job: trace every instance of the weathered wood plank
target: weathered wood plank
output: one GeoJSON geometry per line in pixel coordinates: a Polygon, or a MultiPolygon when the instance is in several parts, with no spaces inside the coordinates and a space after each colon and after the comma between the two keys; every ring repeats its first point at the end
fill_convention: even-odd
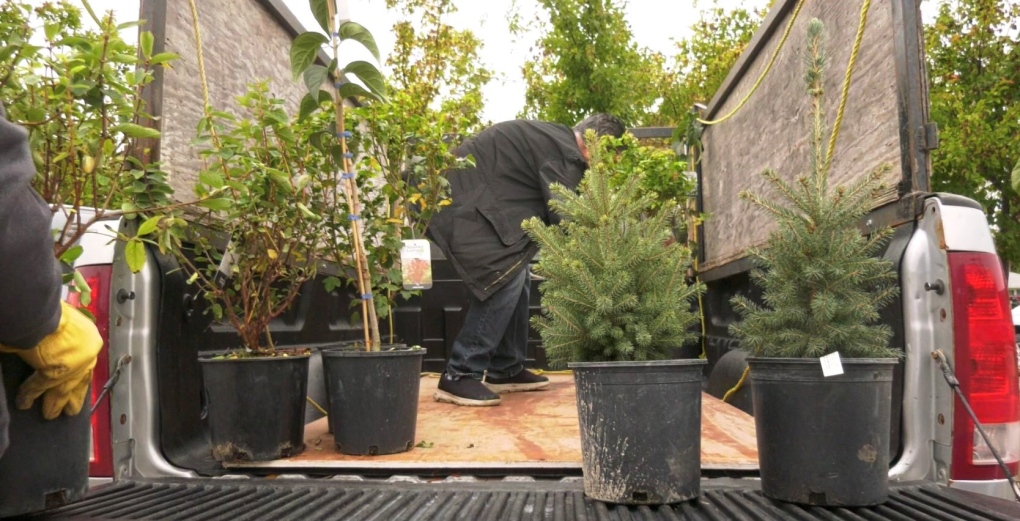
{"type": "MultiPolygon", "coordinates": [[[[834,123],[840,93],[856,30],[862,0],[843,2],[806,2],[772,69],[758,90],[738,113],[727,121],[707,128],[703,135],[704,153],[702,159],[703,198],[706,213],[703,270],[715,268],[745,257],[747,248],[762,245],[775,224],[764,211],[739,198],[739,192],[769,193],[770,188],[759,173],[770,167],[791,181],[810,172],[808,142],[810,102],[803,83],[803,61],[807,22],[816,17],[825,24],[830,61],[825,82],[828,123],[834,123]]],[[[879,206],[895,200],[902,172],[892,4],[890,0],[873,0],[835,153],[830,178],[833,184],[853,182],[880,165],[888,164],[891,168],[879,206]]],[[[761,48],[744,75],[715,112],[717,117],[728,113],[747,93],[764,69],[789,19],[789,13],[779,23],[780,27],[761,48]]]]}

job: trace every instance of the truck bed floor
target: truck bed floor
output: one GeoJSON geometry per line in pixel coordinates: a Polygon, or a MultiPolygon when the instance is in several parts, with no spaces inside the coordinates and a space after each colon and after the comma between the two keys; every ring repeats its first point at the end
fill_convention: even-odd
{"type": "MultiPolygon", "coordinates": [[[[407,452],[381,456],[347,456],[337,452],[325,418],[309,424],[305,430],[306,451],[289,459],[229,465],[236,469],[306,472],[310,469],[342,469],[346,473],[360,473],[374,469],[381,469],[420,473],[436,473],[445,469],[475,473],[482,470],[541,471],[577,474],[581,467],[580,439],[573,377],[568,374],[550,374],[551,385],[543,391],[503,394],[501,405],[494,407],[462,407],[433,401],[438,378],[425,376],[421,381],[415,443],[420,445],[407,452]]],[[[702,395],[702,411],[701,461],[703,470],[756,471],[758,467],[754,420],[750,415],[707,394],[702,395]]]]}
{"type": "Polygon", "coordinates": [[[888,502],[871,508],[833,508],[805,507],[764,499],[752,480],[715,479],[703,481],[701,498],[672,506],[632,507],[599,503],[585,497],[579,477],[560,481],[460,481],[449,479],[434,484],[410,479],[383,482],[297,479],[206,479],[123,481],[97,489],[85,500],[31,519],[176,519],[193,521],[208,520],[339,520],[362,521],[445,520],[497,521],[502,520],[566,521],[583,520],[785,520],[1020,520],[1020,504],[929,484],[893,485],[888,502]]]}

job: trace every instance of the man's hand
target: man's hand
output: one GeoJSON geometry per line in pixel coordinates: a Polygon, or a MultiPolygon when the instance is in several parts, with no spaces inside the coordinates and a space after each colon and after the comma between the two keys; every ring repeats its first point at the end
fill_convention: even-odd
{"type": "Polygon", "coordinates": [[[45,419],[54,419],[62,413],[76,416],[82,409],[92,377],[92,372],[103,343],[97,328],[87,317],[69,304],[61,302],[62,315],[57,329],[41,341],[36,347],[26,350],[11,348],[0,345],[0,351],[16,354],[36,370],[20,387],[15,402],[18,409],[29,409],[38,397],[43,396],[42,414],[45,419]]]}

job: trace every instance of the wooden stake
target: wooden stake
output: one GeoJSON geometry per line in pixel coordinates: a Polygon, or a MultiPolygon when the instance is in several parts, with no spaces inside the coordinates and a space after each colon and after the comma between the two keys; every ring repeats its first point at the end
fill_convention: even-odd
{"type": "MultiPolygon", "coordinates": [[[[358,188],[354,177],[346,176],[346,197],[352,216],[358,217],[349,219],[354,245],[360,297],[362,302],[362,314],[365,333],[366,350],[377,351],[380,347],[380,335],[374,301],[365,298],[371,291],[371,276],[366,255],[364,251],[359,221],[360,215],[360,205],[358,188]]],[[[342,150],[344,173],[354,174],[353,162],[348,156],[342,98],[337,85],[342,77],[342,70],[336,70],[333,77],[334,101],[337,131],[342,150]]],[[[336,6],[335,0],[328,0],[329,30],[334,59],[338,59],[339,39],[337,35],[336,6]]]]}

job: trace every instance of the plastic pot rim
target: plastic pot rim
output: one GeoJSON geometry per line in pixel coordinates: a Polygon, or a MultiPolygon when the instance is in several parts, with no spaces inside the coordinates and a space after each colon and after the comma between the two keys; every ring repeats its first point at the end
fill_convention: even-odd
{"type": "Polygon", "coordinates": [[[691,366],[707,365],[708,361],[704,359],[671,359],[669,360],[641,361],[621,361],[599,362],[570,362],[567,364],[569,369],[606,368],[629,368],[652,367],[691,366]]]}
{"type": "Polygon", "coordinates": [[[242,362],[280,362],[290,360],[294,360],[307,359],[311,357],[311,353],[305,354],[290,354],[286,357],[280,356],[264,356],[252,357],[216,359],[212,357],[224,356],[220,354],[214,355],[203,355],[198,357],[198,362],[203,363],[242,362]]]}

